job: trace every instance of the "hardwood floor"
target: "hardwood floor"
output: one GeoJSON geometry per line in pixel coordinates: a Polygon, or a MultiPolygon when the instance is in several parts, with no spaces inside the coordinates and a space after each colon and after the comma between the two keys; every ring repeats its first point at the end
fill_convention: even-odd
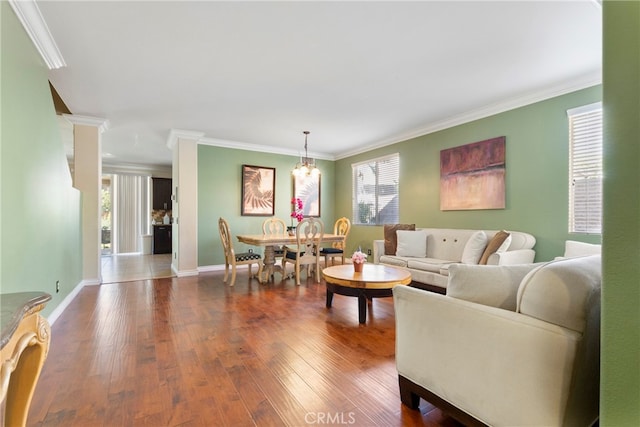
{"type": "Polygon", "coordinates": [[[53,325],[51,347],[32,402],[28,426],[294,426],[317,425],[392,426],[460,426],[423,400],[419,411],[412,411],[400,403],[394,357],[394,316],[391,298],[375,299],[365,325],[358,325],[357,302],[355,298],[335,295],[332,309],[325,309],[325,284],[309,280],[296,287],[292,279],[264,285],[248,278],[246,270],[239,270],[235,288],[224,285],[221,272],[204,273],[197,277],[167,278],[85,287],[53,325]]]}

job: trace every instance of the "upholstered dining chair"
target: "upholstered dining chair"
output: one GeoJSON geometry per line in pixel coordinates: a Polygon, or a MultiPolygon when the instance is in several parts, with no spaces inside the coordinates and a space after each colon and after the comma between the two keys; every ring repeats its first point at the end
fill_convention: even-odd
{"type": "MultiPolygon", "coordinates": [[[[273,218],[268,218],[263,221],[262,228],[264,235],[281,235],[286,234],[286,230],[287,226],[285,221],[281,219],[276,217],[271,217],[273,218]]],[[[284,250],[282,245],[274,246],[274,259],[283,258],[284,250]]]]}
{"type": "Polygon", "coordinates": [[[323,247],[320,252],[320,255],[324,257],[325,267],[328,266],[328,261],[330,257],[333,265],[335,264],[335,257],[341,257],[341,264],[344,264],[344,251],[346,247],[346,240],[351,227],[351,223],[349,219],[345,217],[342,217],[337,220],[334,225],[334,234],[344,236],[343,240],[337,242],[333,242],[331,247],[323,247]]]}
{"type": "Polygon", "coordinates": [[[228,222],[224,218],[220,217],[219,220],[219,231],[220,237],[224,251],[225,261],[225,272],[223,281],[226,283],[229,271],[229,267],[231,267],[231,279],[229,285],[234,287],[236,276],[237,265],[248,265],[249,277],[253,277],[251,273],[252,264],[258,264],[258,277],[261,277],[263,266],[262,258],[260,254],[251,252],[239,253],[235,253],[233,246],[233,241],[228,222]]]}
{"type": "Polygon", "coordinates": [[[307,277],[309,277],[312,266],[315,273],[315,278],[316,282],[320,282],[320,247],[324,234],[324,225],[322,221],[316,218],[307,218],[298,223],[296,230],[296,237],[297,247],[295,248],[284,246],[284,255],[282,259],[282,269],[286,272],[286,263],[293,263],[295,267],[295,273],[296,285],[300,285],[301,266],[306,266],[307,272],[307,277]]]}

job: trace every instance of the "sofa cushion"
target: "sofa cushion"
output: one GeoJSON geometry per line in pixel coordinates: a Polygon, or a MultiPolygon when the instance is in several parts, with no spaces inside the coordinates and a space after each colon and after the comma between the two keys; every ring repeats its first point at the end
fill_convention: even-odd
{"type": "Polygon", "coordinates": [[[491,254],[500,251],[504,252],[508,247],[511,241],[510,235],[511,234],[503,230],[498,232],[494,235],[486,246],[479,260],[478,264],[485,265],[487,264],[487,260],[491,254]]]}
{"type": "Polygon", "coordinates": [[[453,261],[446,260],[442,260],[430,258],[422,258],[418,259],[410,258],[407,263],[407,267],[412,269],[428,271],[439,273],[443,267],[449,265],[453,261]]]}
{"type": "Polygon", "coordinates": [[[408,258],[396,257],[398,256],[392,255],[382,255],[379,260],[380,263],[394,266],[399,267],[407,267],[408,258]]]}
{"type": "Polygon", "coordinates": [[[396,230],[397,240],[396,256],[413,257],[426,257],[427,247],[427,230],[417,230],[413,231],[407,230],[396,230]]]}
{"type": "Polygon", "coordinates": [[[571,329],[583,333],[591,300],[600,292],[601,282],[601,255],[593,255],[585,257],[570,258],[552,261],[524,276],[517,295],[518,304],[517,311],[535,318],[571,329]]]}
{"type": "Polygon", "coordinates": [[[474,232],[466,243],[462,255],[461,262],[465,264],[478,264],[487,244],[487,236],[485,232],[481,230],[474,232]]]}
{"type": "Polygon", "coordinates": [[[415,230],[415,224],[384,224],[384,243],[385,255],[395,255],[397,246],[397,239],[396,230],[415,230]]]}
{"type": "Polygon", "coordinates": [[[447,295],[451,297],[465,300],[489,306],[515,311],[517,306],[517,297],[518,289],[523,278],[531,271],[542,264],[524,264],[504,266],[452,264],[449,267],[449,280],[447,286],[447,295]]]}

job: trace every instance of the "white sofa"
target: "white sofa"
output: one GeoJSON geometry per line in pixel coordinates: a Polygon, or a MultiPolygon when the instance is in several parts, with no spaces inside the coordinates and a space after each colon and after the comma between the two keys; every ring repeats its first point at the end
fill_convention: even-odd
{"type": "MultiPolygon", "coordinates": [[[[411,272],[413,282],[424,284],[426,289],[434,290],[444,293],[448,282],[448,271],[450,264],[463,263],[477,264],[480,256],[491,239],[495,236],[499,231],[459,229],[431,228],[417,228],[416,231],[423,231],[426,236],[425,249],[409,254],[419,256],[404,256],[400,253],[385,255],[385,240],[373,240],[373,263],[385,264],[405,268],[411,272]],[[476,238],[483,232],[485,239],[484,243],[476,238]]],[[[516,231],[507,231],[510,235],[510,242],[506,248],[490,255],[487,260],[487,265],[506,265],[532,263],[535,257],[534,247],[536,242],[535,237],[527,233],[516,231]]],[[[397,234],[399,238],[404,231],[400,230],[397,234]]]]}
{"type": "Polygon", "coordinates": [[[556,257],[556,259],[559,259],[575,257],[592,255],[601,254],[601,244],[592,244],[578,241],[566,240],[565,243],[565,249],[564,253],[562,257],[556,257]]]}
{"type": "Polygon", "coordinates": [[[396,318],[396,359],[402,402],[416,410],[421,396],[467,425],[482,424],[496,426],[590,426],[597,420],[599,397],[599,341],[600,317],[601,255],[553,260],[543,264],[511,266],[451,266],[448,296],[401,285],[393,289],[396,318]]]}

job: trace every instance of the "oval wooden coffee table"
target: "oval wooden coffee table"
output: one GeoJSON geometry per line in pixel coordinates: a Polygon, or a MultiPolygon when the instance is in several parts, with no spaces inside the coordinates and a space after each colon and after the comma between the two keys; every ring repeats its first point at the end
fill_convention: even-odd
{"type": "Polygon", "coordinates": [[[366,323],[366,301],[375,297],[387,297],[392,296],[392,288],[398,285],[406,285],[411,283],[411,274],[406,270],[384,265],[364,263],[363,272],[355,272],[352,264],[347,264],[328,267],[322,271],[327,286],[326,297],[326,307],[331,308],[334,293],[341,295],[358,297],[359,324],[366,323]]]}

